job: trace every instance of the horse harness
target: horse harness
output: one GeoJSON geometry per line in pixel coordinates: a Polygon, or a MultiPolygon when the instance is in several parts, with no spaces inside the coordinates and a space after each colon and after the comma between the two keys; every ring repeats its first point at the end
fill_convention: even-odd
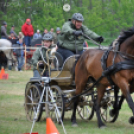
{"type": "Polygon", "coordinates": [[[110,46],[108,50],[105,50],[105,51],[101,58],[101,65],[103,69],[102,75],[97,79],[91,87],[82,93],[71,98],[70,100],[85,94],[92,89],[99,83],[102,78],[107,77],[108,80],[110,84],[114,87],[115,85],[110,76],[110,75],[114,75],[117,72],[123,70],[127,70],[134,69],[134,59],[130,59],[133,58],[134,58],[134,56],[130,55],[127,54],[120,51],[119,50],[120,44],[117,43],[114,50],[113,51],[113,47],[110,46]],[[107,67],[107,60],[110,52],[114,52],[113,63],[111,66],[107,67]],[[114,63],[115,59],[115,58],[117,55],[118,54],[125,60],[117,63],[114,63]],[[130,57],[132,58],[129,58],[130,57]]]}
{"type": "MultiPolygon", "coordinates": [[[[102,75],[103,77],[107,77],[108,80],[110,84],[114,86],[115,85],[110,76],[111,75],[113,75],[117,72],[121,70],[127,70],[134,69],[134,60],[126,56],[124,52],[123,54],[120,50],[119,52],[120,44],[117,43],[115,46],[115,48],[113,51],[113,47],[109,47],[109,49],[105,51],[101,59],[101,65],[103,69],[102,75]],[[110,52],[112,51],[114,52],[113,63],[111,66],[107,67],[107,60],[109,55],[109,51],[110,52]],[[117,56],[117,53],[125,60],[117,63],[114,63],[115,59],[116,55],[117,56]]],[[[131,55],[128,56],[132,57],[131,55]]]]}

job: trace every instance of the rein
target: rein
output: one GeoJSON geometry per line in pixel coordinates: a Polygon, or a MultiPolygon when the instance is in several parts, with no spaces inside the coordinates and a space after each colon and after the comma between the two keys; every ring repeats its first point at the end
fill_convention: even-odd
{"type": "MultiPolygon", "coordinates": [[[[109,50],[111,52],[117,53],[122,57],[125,59],[132,60],[134,61],[134,59],[130,59],[129,57],[134,58],[134,55],[131,55],[120,51],[114,50],[109,50]]],[[[102,50],[106,50],[108,49],[100,49],[102,50]]]]}
{"type": "Polygon", "coordinates": [[[99,48],[100,50],[102,46],[102,48],[104,47],[100,44],[96,42],[96,41],[89,37],[84,34],[82,34],[83,36],[84,37],[92,41],[95,45],[99,46],[99,48]]]}

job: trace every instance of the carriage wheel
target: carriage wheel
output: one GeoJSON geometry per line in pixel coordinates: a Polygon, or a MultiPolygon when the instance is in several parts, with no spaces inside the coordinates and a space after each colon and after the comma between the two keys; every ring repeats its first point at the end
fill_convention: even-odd
{"type": "Polygon", "coordinates": [[[118,111],[113,115],[112,116],[111,111],[113,110],[114,100],[115,102],[114,93],[110,92],[111,91],[106,91],[102,101],[101,103],[100,112],[102,119],[106,122],[115,122],[118,117],[119,113],[119,111],[118,111]]]}
{"type": "Polygon", "coordinates": [[[64,109],[65,111],[64,105],[64,101],[63,97],[62,92],[59,86],[55,85],[53,85],[52,87],[51,85],[51,90],[53,95],[54,101],[56,104],[58,108],[60,114],[60,118],[59,116],[57,121],[56,112],[56,110],[53,102],[50,106],[49,104],[50,116],[54,122],[56,122],[60,123],[60,120],[58,119],[62,119],[63,122],[64,116],[64,109]]]}
{"type": "MultiPolygon", "coordinates": [[[[26,116],[29,121],[33,121],[34,118],[37,110],[39,100],[41,96],[41,90],[38,84],[34,84],[30,85],[26,90],[25,95],[25,108],[26,116]]],[[[38,113],[36,121],[39,121],[41,118],[43,110],[43,104],[40,105],[39,113],[38,113]]]]}
{"type": "Polygon", "coordinates": [[[81,100],[78,106],[77,105],[77,110],[80,117],[85,120],[91,120],[93,118],[94,114],[94,108],[93,95],[89,95],[87,96],[82,96],[81,100]]]}

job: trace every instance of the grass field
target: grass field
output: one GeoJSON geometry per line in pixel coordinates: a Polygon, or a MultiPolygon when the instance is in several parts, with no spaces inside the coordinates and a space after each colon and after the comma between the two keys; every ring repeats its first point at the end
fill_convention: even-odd
{"type": "MultiPolygon", "coordinates": [[[[25,86],[28,81],[31,76],[32,78],[32,71],[17,72],[13,71],[5,71],[10,74],[9,75],[9,79],[7,80],[0,80],[0,134],[20,134],[25,133],[30,131],[32,124],[31,122],[27,121],[25,114],[24,105],[24,96],[25,86]]],[[[66,112],[65,116],[64,125],[66,129],[68,134],[130,134],[134,133],[134,125],[130,125],[128,122],[129,117],[132,116],[132,113],[125,101],[121,110],[118,118],[116,122],[114,123],[107,123],[107,128],[103,129],[99,129],[97,126],[97,120],[95,114],[94,117],[91,121],[87,121],[81,120],[79,116],[77,114],[78,123],[78,127],[76,128],[72,127],[70,121],[71,112],[66,112]]],[[[33,132],[37,132],[40,134],[45,134],[46,132],[46,124],[43,120],[37,123],[36,122],[33,132]]],[[[63,134],[63,130],[61,125],[56,124],[56,126],[61,134],[63,134]]]]}

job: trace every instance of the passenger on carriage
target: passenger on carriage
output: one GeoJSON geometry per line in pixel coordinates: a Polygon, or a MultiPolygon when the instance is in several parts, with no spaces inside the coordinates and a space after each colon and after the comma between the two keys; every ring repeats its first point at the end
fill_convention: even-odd
{"type": "MultiPolygon", "coordinates": [[[[53,37],[51,33],[47,33],[43,36],[42,41],[43,39],[43,46],[42,47],[37,49],[34,53],[32,58],[33,72],[33,77],[40,77],[40,75],[37,69],[37,63],[42,60],[40,52],[41,49],[42,51],[42,53],[45,60],[46,60],[46,51],[49,49],[53,49],[51,48],[55,47],[52,43],[53,37]]],[[[49,75],[47,68],[43,75],[44,76],[49,76],[49,75]]],[[[51,52],[50,54],[50,50],[48,54],[49,54],[50,57],[51,52]]],[[[41,72],[43,69],[40,69],[41,72]]]]}
{"type": "Polygon", "coordinates": [[[103,37],[98,35],[92,31],[82,24],[84,20],[83,16],[81,15],[83,14],[78,13],[74,13],[71,20],[70,20],[63,25],[61,33],[59,37],[58,44],[58,48],[57,52],[58,52],[62,55],[64,60],[70,56],[76,54],[76,47],[78,51],[78,54],[82,54],[83,50],[83,44],[85,40],[85,39],[82,35],[83,33],[87,35],[98,42],[103,42],[103,37]],[[76,41],[76,45],[75,47],[75,43],[76,41]]]}

